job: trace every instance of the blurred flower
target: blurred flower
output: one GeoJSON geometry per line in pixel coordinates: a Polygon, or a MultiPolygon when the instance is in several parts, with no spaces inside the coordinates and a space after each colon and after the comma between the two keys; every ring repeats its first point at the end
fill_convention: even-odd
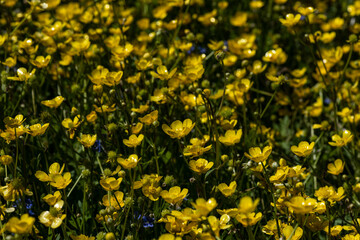
{"type": "Polygon", "coordinates": [[[97,139],[97,134],[93,135],[87,134],[83,134],[82,133],[81,138],[77,137],[78,141],[86,148],[88,148],[92,147],[97,139]]]}
{"type": "Polygon", "coordinates": [[[45,100],[40,103],[46,106],[51,108],[55,108],[59,107],[62,102],[64,101],[64,97],[60,96],[58,96],[53,99],[49,100],[45,100]]]}
{"type": "Polygon", "coordinates": [[[346,145],[353,140],[353,136],[351,132],[347,130],[344,130],[341,137],[337,134],[336,134],[332,136],[332,141],[334,142],[328,142],[330,146],[342,147],[346,145]]]}
{"type": "Polygon", "coordinates": [[[240,139],[242,135],[242,129],[238,129],[240,130],[228,130],[225,132],[225,136],[220,136],[219,139],[220,142],[227,146],[230,146],[240,142],[240,139]]]}
{"type": "Polygon", "coordinates": [[[189,166],[191,170],[199,174],[202,174],[207,172],[214,164],[213,162],[208,162],[206,159],[200,158],[195,161],[196,160],[192,160],[189,162],[189,166]]]}
{"type": "Polygon", "coordinates": [[[345,164],[346,163],[341,160],[342,159],[338,159],[333,162],[334,163],[329,163],[327,166],[328,169],[327,172],[333,175],[338,175],[342,173],[344,169],[345,164]]]}
{"type": "Polygon", "coordinates": [[[219,184],[218,187],[218,188],[222,194],[226,197],[228,197],[232,195],[236,191],[237,183],[234,181],[230,183],[229,186],[227,184],[223,183],[219,184]]]}
{"type": "Polygon", "coordinates": [[[249,149],[249,155],[248,153],[244,153],[246,157],[256,162],[262,162],[266,160],[268,158],[272,151],[272,147],[271,146],[267,146],[262,149],[264,150],[262,150],[258,147],[254,147],[249,149]]]}
{"type": "Polygon", "coordinates": [[[35,222],[35,218],[34,217],[30,217],[29,214],[23,214],[20,219],[16,217],[14,217],[10,218],[8,222],[5,224],[4,229],[7,231],[17,234],[27,234],[31,233],[32,229],[33,226],[35,222]]]}

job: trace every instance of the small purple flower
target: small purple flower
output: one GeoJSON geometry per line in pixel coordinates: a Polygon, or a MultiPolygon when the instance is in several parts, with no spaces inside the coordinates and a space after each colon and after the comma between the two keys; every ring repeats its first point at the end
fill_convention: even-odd
{"type": "Polygon", "coordinates": [[[101,144],[101,140],[97,139],[99,140],[96,140],[94,146],[93,145],[93,150],[99,152],[100,153],[102,148],[103,148],[101,144]]]}

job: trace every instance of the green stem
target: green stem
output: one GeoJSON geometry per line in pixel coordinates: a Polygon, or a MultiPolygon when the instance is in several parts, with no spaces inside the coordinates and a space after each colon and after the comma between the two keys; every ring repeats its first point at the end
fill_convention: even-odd
{"type": "Polygon", "coordinates": [[[276,202],[273,189],[270,181],[266,172],[265,166],[264,165],[262,161],[261,164],[263,168],[264,175],[267,183],[269,186],[271,193],[272,199],[274,206],[274,210],[273,215],[276,221],[276,223],[278,235],[279,239],[281,236],[280,228],[279,224],[277,214],[276,202]]]}
{"type": "Polygon", "coordinates": [[[274,93],[272,95],[270,99],[265,107],[265,108],[262,112],[260,116],[260,120],[261,119],[269,107],[278,90],[277,88],[274,93]]]}
{"type": "Polygon", "coordinates": [[[246,227],[247,232],[250,240],[255,240],[255,238],[252,231],[251,226],[247,226],[249,227],[246,227]]]}
{"type": "Polygon", "coordinates": [[[293,230],[290,235],[287,239],[287,240],[291,240],[296,231],[296,229],[297,229],[299,224],[297,223],[293,229],[293,230]]]}
{"type": "Polygon", "coordinates": [[[72,187],[67,195],[67,197],[69,197],[73,190],[74,189],[81,178],[82,176],[82,172],[79,177],[77,179],[75,183],[72,187]]]}

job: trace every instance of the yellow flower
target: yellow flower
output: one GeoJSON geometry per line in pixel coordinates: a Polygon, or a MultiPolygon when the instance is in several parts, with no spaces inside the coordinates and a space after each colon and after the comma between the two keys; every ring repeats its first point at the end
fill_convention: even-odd
{"type": "Polygon", "coordinates": [[[35,73],[36,69],[33,69],[30,73],[24,68],[22,67],[17,70],[17,77],[8,77],[8,79],[15,81],[25,81],[25,82],[32,77],[35,73]]]}
{"type": "Polygon", "coordinates": [[[256,60],[254,61],[252,66],[250,65],[248,66],[248,70],[254,74],[256,75],[261,73],[266,69],[267,65],[267,64],[262,65],[262,62],[258,60],[256,60]]]}
{"type": "Polygon", "coordinates": [[[301,141],[298,146],[291,146],[291,151],[298,156],[302,157],[306,157],[310,155],[312,153],[315,143],[313,142],[309,143],[305,141],[301,141]]]}
{"type": "Polygon", "coordinates": [[[339,187],[337,193],[333,186],[324,186],[326,187],[322,187],[317,190],[314,195],[318,198],[319,201],[325,200],[329,200],[330,202],[339,201],[341,200],[345,197],[344,192],[345,194],[343,187],[339,187]]]}
{"type": "Polygon", "coordinates": [[[52,206],[49,211],[43,211],[39,216],[39,221],[47,227],[51,227],[53,229],[58,228],[62,223],[66,216],[65,214],[62,214],[62,208],[64,204],[64,200],[60,200],[52,206]]]}
{"type": "Polygon", "coordinates": [[[13,217],[9,219],[4,228],[6,230],[15,234],[27,234],[31,233],[35,220],[35,218],[28,215],[29,214],[23,214],[20,219],[16,217],[13,217]]]}
{"type": "Polygon", "coordinates": [[[187,119],[182,123],[181,121],[177,120],[173,122],[170,126],[170,128],[168,125],[164,124],[162,126],[163,131],[167,134],[172,138],[176,138],[179,139],[185,136],[190,133],[190,131],[194,128],[195,124],[196,123],[192,123],[192,120],[188,119],[187,119]]]}
{"type": "Polygon", "coordinates": [[[122,182],[122,178],[119,178],[117,179],[113,177],[109,177],[111,178],[104,178],[100,180],[100,185],[107,191],[118,190],[121,182],[122,182]]]}
{"type": "Polygon", "coordinates": [[[142,130],[143,126],[143,124],[139,122],[136,124],[136,125],[131,127],[131,133],[133,134],[137,134],[142,130]]]}
{"type": "Polygon", "coordinates": [[[158,176],[157,174],[153,174],[149,175],[144,175],[143,178],[139,181],[134,182],[133,188],[136,189],[142,188],[142,190],[143,194],[151,200],[153,201],[157,201],[159,198],[160,194],[162,190],[160,186],[159,181],[161,180],[162,176],[158,176]]]}
{"type": "Polygon", "coordinates": [[[256,224],[257,222],[261,220],[262,216],[262,213],[258,212],[260,213],[255,214],[255,212],[251,212],[253,213],[242,214],[242,213],[237,215],[236,218],[237,221],[241,223],[244,227],[252,226],[256,224]]]}
{"type": "Polygon", "coordinates": [[[237,185],[238,184],[234,181],[230,183],[229,186],[227,184],[223,183],[220,184],[219,183],[218,188],[222,194],[226,197],[228,197],[232,195],[236,190],[237,185]]]}
{"type": "Polygon", "coordinates": [[[214,164],[213,162],[209,162],[205,159],[201,158],[197,160],[192,160],[189,162],[189,166],[191,170],[199,174],[202,174],[207,172],[214,164]]]}
{"type": "Polygon", "coordinates": [[[341,160],[342,159],[338,159],[333,162],[335,163],[329,163],[327,166],[328,170],[327,172],[334,175],[338,175],[342,173],[344,169],[345,164],[346,163],[341,160]]]}
{"type": "Polygon", "coordinates": [[[183,238],[176,236],[172,235],[174,234],[167,233],[166,234],[162,234],[159,238],[158,240],[180,240],[183,238]]]}
{"type": "Polygon", "coordinates": [[[284,224],[282,231],[284,236],[285,236],[285,239],[294,240],[298,240],[302,238],[303,232],[302,228],[298,227],[296,229],[294,233],[293,234],[294,229],[293,227],[288,225],[284,224]],[[291,239],[290,236],[290,235],[292,235],[291,239]]]}
{"type": "Polygon", "coordinates": [[[86,148],[89,148],[93,146],[97,138],[97,134],[93,135],[87,134],[83,134],[82,133],[81,138],[77,137],[78,141],[82,143],[81,144],[86,148]]]}
{"type": "Polygon", "coordinates": [[[220,142],[227,146],[230,146],[240,142],[240,141],[242,134],[242,129],[238,130],[228,130],[225,132],[225,136],[220,136],[219,139],[220,142]]]}
{"type": "Polygon", "coordinates": [[[175,68],[169,72],[166,67],[167,66],[162,65],[160,66],[158,66],[156,70],[157,70],[157,72],[151,71],[150,74],[155,78],[159,78],[161,80],[168,80],[172,78],[176,72],[177,68],[175,68]]]}
{"type": "Polygon", "coordinates": [[[247,153],[245,153],[245,156],[250,159],[256,162],[262,162],[266,160],[268,158],[272,151],[272,147],[271,146],[267,146],[262,149],[264,150],[262,150],[258,147],[254,147],[249,149],[249,154],[247,153]]]}
{"type": "Polygon", "coordinates": [[[350,131],[346,130],[344,130],[341,137],[338,135],[337,134],[332,136],[332,141],[334,142],[327,142],[332,146],[341,147],[345,146],[345,145],[353,140],[353,136],[350,131]]]}
{"type": "Polygon", "coordinates": [[[95,123],[95,122],[97,119],[97,115],[95,111],[90,112],[86,117],[86,120],[91,123],[95,123]]]}
{"type": "Polygon", "coordinates": [[[58,189],[63,189],[67,187],[71,182],[72,181],[70,172],[67,172],[63,174],[65,175],[55,175],[50,183],[50,185],[57,188],[58,189]]]}
{"type": "Polygon", "coordinates": [[[9,155],[3,155],[1,156],[0,157],[0,162],[4,165],[8,165],[12,163],[13,162],[13,158],[9,155]]]}
{"type": "Polygon", "coordinates": [[[117,161],[123,168],[128,169],[134,168],[136,167],[139,160],[137,155],[135,154],[130,155],[127,159],[120,158],[117,158],[117,161]]]}
{"type": "Polygon", "coordinates": [[[10,68],[11,68],[15,66],[17,62],[17,58],[16,57],[12,58],[14,57],[9,57],[4,61],[6,62],[2,62],[2,64],[9,67],[10,68]]]}
{"type": "Polygon", "coordinates": [[[58,96],[53,99],[49,100],[45,100],[40,103],[46,106],[51,108],[55,108],[59,107],[64,100],[64,97],[60,96],[58,96]]]}
{"type": "Polygon", "coordinates": [[[192,205],[196,210],[196,212],[202,216],[207,216],[217,205],[217,203],[215,199],[213,198],[211,198],[206,201],[206,200],[202,198],[198,198],[195,203],[191,203],[192,205]]]}
{"type": "Polygon", "coordinates": [[[62,125],[69,130],[69,134],[70,139],[73,139],[75,132],[77,128],[82,122],[81,120],[80,122],[80,115],[78,115],[74,117],[74,120],[72,120],[69,118],[67,118],[62,121],[62,125]]]}
{"type": "Polygon", "coordinates": [[[295,15],[290,13],[291,14],[287,14],[285,19],[280,18],[279,21],[285,26],[289,28],[294,26],[295,25],[300,21],[301,17],[300,13],[295,15]]]}
{"type": "Polygon", "coordinates": [[[71,239],[74,240],[95,240],[95,237],[89,237],[83,234],[77,236],[73,235],[70,235],[71,239]]]}
{"type": "Polygon", "coordinates": [[[138,108],[131,108],[131,111],[142,114],[142,113],[146,112],[149,108],[149,105],[140,105],[140,107],[138,108]]]}
{"type": "Polygon", "coordinates": [[[317,204],[316,200],[312,198],[305,198],[301,196],[295,196],[291,198],[290,201],[286,201],[285,204],[289,209],[291,211],[295,213],[296,214],[305,214],[313,212],[314,209],[316,208],[317,204]]]}
{"type": "Polygon", "coordinates": [[[123,139],[123,143],[128,147],[130,147],[134,148],[139,145],[140,145],[144,137],[144,136],[145,135],[141,134],[138,136],[137,136],[134,134],[133,134],[128,138],[130,139],[123,139]]]}
{"type": "Polygon", "coordinates": [[[4,122],[6,126],[7,127],[12,128],[16,128],[23,124],[23,123],[26,119],[23,118],[23,115],[20,114],[18,115],[14,118],[10,117],[6,117],[4,120],[4,122]]]}
{"type": "Polygon", "coordinates": [[[238,27],[242,27],[242,26],[246,25],[248,14],[247,12],[236,12],[235,16],[231,17],[230,20],[231,25],[238,27]]]}
{"type": "Polygon", "coordinates": [[[148,114],[143,117],[139,117],[139,120],[146,125],[151,125],[153,122],[158,120],[158,110],[155,110],[148,114]]]}
{"type": "Polygon", "coordinates": [[[242,213],[246,214],[249,213],[254,212],[256,208],[259,203],[260,199],[259,198],[254,201],[253,201],[251,197],[247,196],[241,198],[238,208],[238,213],[242,213]]]}
{"type": "Polygon", "coordinates": [[[37,177],[40,181],[44,182],[48,182],[53,180],[51,179],[56,175],[62,174],[63,171],[65,167],[65,165],[64,164],[60,170],[60,164],[55,162],[51,166],[50,164],[49,171],[49,175],[44,172],[39,170],[35,173],[35,177],[37,177]]]}
{"type": "Polygon", "coordinates": [[[169,191],[165,190],[161,191],[160,196],[167,202],[174,205],[181,202],[186,196],[188,192],[188,189],[184,188],[182,191],[181,188],[177,186],[174,187],[170,188],[169,191]]]}
{"type": "Polygon", "coordinates": [[[59,200],[61,200],[62,197],[60,192],[58,191],[57,191],[53,194],[49,194],[44,197],[43,196],[43,200],[50,206],[51,206],[55,205],[59,200]]]}
{"type": "Polygon", "coordinates": [[[49,123],[47,123],[41,126],[41,124],[35,124],[30,126],[30,130],[28,132],[30,135],[35,136],[41,135],[44,134],[47,129],[49,125],[49,123]]]}
{"type": "Polygon", "coordinates": [[[46,56],[46,58],[42,57],[44,56],[37,56],[34,60],[30,60],[30,63],[39,68],[43,68],[47,66],[49,63],[51,59],[51,57],[50,55],[46,56]]]}
{"type": "Polygon", "coordinates": [[[104,195],[102,199],[103,205],[107,207],[111,206],[118,210],[122,207],[124,207],[125,203],[123,201],[124,193],[120,191],[115,191],[117,192],[114,192],[113,196],[110,197],[110,203],[109,201],[109,197],[108,195],[104,195]]]}
{"type": "MultiPolygon", "coordinates": [[[[340,225],[337,225],[330,228],[330,235],[333,236],[338,236],[341,232],[343,229],[344,228],[340,225]]],[[[329,228],[327,225],[323,230],[327,233],[329,232],[329,228]]],[[[344,239],[348,239],[346,238],[341,238],[344,239]]],[[[355,237],[352,239],[356,239],[355,237]]]]}

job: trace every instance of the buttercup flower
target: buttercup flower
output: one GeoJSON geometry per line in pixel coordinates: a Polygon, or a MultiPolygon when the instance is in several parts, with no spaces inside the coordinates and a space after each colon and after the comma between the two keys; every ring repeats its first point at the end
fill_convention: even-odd
{"type": "Polygon", "coordinates": [[[248,153],[244,153],[246,157],[256,162],[262,162],[266,160],[268,158],[272,151],[272,147],[271,146],[267,146],[262,149],[264,150],[262,150],[258,147],[254,147],[249,149],[249,155],[248,153]]]}
{"type": "Polygon", "coordinates": [[[29,214],[23,214],[20,219],[16,217],[14,217],[10,218],[8,222],[5,224],[4,229],[7,231],[17,234],[26,234],[30,233],[35,222],[35,218],[28,215],[29,214]]]}
{"type": "Polygon", "coordinates": [[[140,160],[136,154],[133,154],[131,155],[127,158],[126,159],[122,158],[117,158],[117,161],[123,168],[128,169],[134,168],[136,167],[139,160],[140,160]]]}
{"type": "Polygon", "coordinates": [[[24,68],[22,67],[17,70],[17,77],[8,77],[9,80],[18,81],[23,81],[27,82],[27,80],[29,80],[35,73],[36,69],[33,69],[30,73],[24,68]]]}
{"type": "Polygon", "coordinates": [[[62,207],[64,206],[64,202],[63,200],[59,200],[58,202],[53,205],[54,206],[49,208],[51,209],[48,211],[43,211],[39,216],[39,221],[43,224],[48,227],[50,227],[53,229],[58,228],[62,223],[66,216],[65,214],[62,214],[62,207]]]}
{"type": "Polygon", "coordinates": [[[139,145],[140,145],[143,139],[144,139],[144,135],[142,134],[141,134],[138,136],[137,136],[134,134],[133,134],[128,138],[130,139],[123,139],[123,142],[127,147],[134,148],[139,145]]]}
{"type": "Polygon", "coordinates": [[[67,118],[62,121],[62,125],[69,130],[69,134],[70,139],[73,139],[75,132],[77,128],[82,122],[81,120],[80,122],[80,115],[78,115],[74,117],[74,120],[72,120],[69,118],[67,118]]]}
{"type": "Polygon", "coordinates": [[[341,160],[342,159],[338,159],[333,162],[334,163],[329,163],[327,166],[328,169],[327,172],[333,175],[338,175],[342,173],[344,169],[345,164],[346,163],[341,160]]]}
{"type": "Polygon", "coordinates": [[[353,140],[353,136],[351,132],[347,130],[344,130],[341,138],[340,136],[336,134],[332,136],[332,141],[334,142],[328,142],[330,146],[342,147],[346,145],[353,140]]]}
{"type": "Polygon", "coordinates": [[[167,202],[174,205],[181,202],[186,196],[188,192],[188,189],[185,188],[181,190],[181,188],[177,186],[170,188],[169,191],[165,190],[161,191],[160,196],[167,202]]]}
{"type": "Polygon", "coordinates": [[[237,185],[238,184],[234,181],[230,183],[229,186],[227,184],[223,183],[220,184],[219,183],[218,188],[222,194],[226,197],[228,197],[232,195],[236,190],[237,185]]]}
{"type": "Polygon", "coordinates": [[[214,164],[213,162],[209,162],[205,159],[201,158],[197,160],[192,160],[189,162],[189,166],[191,170],[199,174],[202,174],[207,172],[214,164]]]}
{"type": "Polygon", "coordinates": [[[104,178],[100,180],[100,185],[107,191],[109,191],[118,190],[121,182],[122,182],[122,178],[119,178],[117,179],[113,177],[109,177],[111,178],[104,178]]]}
{"type": "Polygon", "coordinates": [[[58,96],[53,99],[49,100],[45,100],[40,103],[46,106],[51,108],[55,108],[59,107],[64,100],[64,97],[60,96],[58,96]]]}
{"type": "Polygon", "coordinates": [[[143,117],[139,117],[139,120],[146,125],[150,125],[151,124],[158,119],[158,111],[156,110],[148,114],[143,117]]]}
{"type": "Polygon", "coordinates": [[[220,136],[219,139],[220,142],[227,146],[230,146],[240,142],[240,139],[242,135],[242,129],[238,130],[227,130],[225,134],[225,136],[220,136]]]}
{"type": "Polygon", "coordinates": [[[194,128],[195,124],[190,119],[186,119],[183,123],[181,121],[177,120],[173,122],[170,126],[170,128],[168,125],[164,124],[162,126],[163,131],[167,134],[172,138],[176,138],[179,139],[185,136],[190,133],[190,131],[194,128]]]}
{"type": "Polygon", "coordinates": [[[95,135],[86,134],[82,134],[80,139],[78,136],[77,138],[80,143],[81,141],[81,143],[85,148],[89,148],[93,146],[97,138],[97,137],[96,133],[95,135]]]}
{"type": "Polygon", "coordinates": [[[39,124],[37,124],[31,125],[29,130],[28,133],[33,136],[36,136],[44,134],[47,129],[49,125],[49,123],[47,123],[43,125],[39,124]]]}
{"type": "Polygon", "coordinates": [[[302,157],[306,157],[310,155],[312,153],[315,143],[313,142],[309,143],[305,141],[301,141],[298,146],[291,146],[291,151],[298,156],[302,157]]]}

